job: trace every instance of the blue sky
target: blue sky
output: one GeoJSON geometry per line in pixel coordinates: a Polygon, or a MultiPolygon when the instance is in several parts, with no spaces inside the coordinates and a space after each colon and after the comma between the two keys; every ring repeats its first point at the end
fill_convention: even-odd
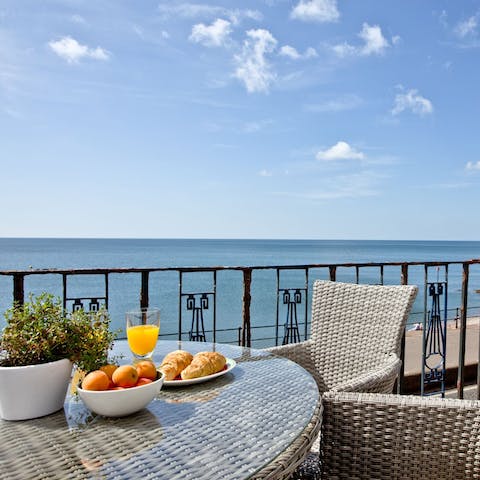
{"type": "Polygon", "coordinates": [[[480,151],[479,143],[480,1],[289,0],[227,1],[196,3],[169,1],[3,0],[0,4],[0,236],[85,237],[301,238],[350,239],[479,239],[480,151]]]}

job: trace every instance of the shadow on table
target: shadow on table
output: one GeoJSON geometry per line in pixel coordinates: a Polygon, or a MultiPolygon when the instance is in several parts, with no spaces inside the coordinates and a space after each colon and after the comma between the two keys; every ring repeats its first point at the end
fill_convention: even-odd
{"type": "Polygon", "coordinates": [[[158,445],[164,435],[164,430],[157,415],[148,408],[126,417],[111,419],[93,414],[84,407],[80,399],[70,399],[66,402],[64,410],[48,416],[32,420],[15,422],[2,422],[1,426],[2,440],[0,447],[0,456],[2,460],[2,470],[14,472],[13,478],[38,478],[40,467],[43,478],[83,478],[98,477],[105,478],[105,472],[119,464],[128,464],[131,458],[158,445]],[[20,459],[18,448],[11,448],[12,442],[21,446],[27,458],[20,459]]]}

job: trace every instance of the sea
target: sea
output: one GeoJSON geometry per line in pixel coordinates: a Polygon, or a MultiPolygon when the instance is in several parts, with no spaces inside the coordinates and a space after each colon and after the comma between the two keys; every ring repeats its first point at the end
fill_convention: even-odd
{"type": "MultiPolygon", "coordinates": [[[[277,266],[339,263],[461,261],[480,258],[480,241],[278,240],[192,239],[86,239],[0,238],[0,271],[48,269],[189,267],[196,266],[277,266]]],[[[275,269],[266,269],[253,272],[251,315],[253,346],[264,346],[275,343],[277,313],[277,274],[275,269]]],[[[192,314],[186,307],[186,296],[179,303],[179,275],[176,271],[152,273],[150,279],[150,306],[159,308],[161,313],[161,337],[177,338],[180,315],[182,319],[182,331],[187,332],[191,326],[192,314]]],[[[216,309],[217,341],[236,343],[242,316],[243,276],[239,271],[221,271],[216,276],[216,309]]],[[[139,308],[140,274],[111,274],[109,278],[109,310],[113,330],[119,330],[119,337],[124,336],[125,312],[139,308]]],[[[448,268],[428,268],[427,282],[448,282],[447,295],[441,296],[441,309],[447,308],[449,320],[454,321],[461,303],[462,267],[459,263],[448,268]]],[[[182,275],[182,293],[206,292],[209,299],[209,308],[204,310],[204,323],[209,341],[213,324],[213,275],[209,273],[193,273],[182,275]]],[[[433,308],[429,294],[425,295],[425,270],[423,266],[409,268],[409,283],[419,285],[419,292],[408,325],[423,322],[424,314],[433,308]]],[[[68,279],[67,296],[95,297],[104,295],[104,282],[102,276],[87,275],[68,279]]],[[[25,295],[36,295],[45,291],[62,296],[62,280],[61,275],[27,275],[25,282],[25,295]]],[[[480,265],[471,265],[469,281],[469,316],[478,316],[480,311],[480,265]]],[[[4,313],[12,304],[13,281],[11,276],[0,275],[0,329],[5,325],[4,313]]],[[[303,269],[280,272],[279,285],[281,289],[301,289],[305,286],[305,275],[303,269]]],[[[359,283],[380,283],[382,279],[378,268],[369,267],[360,270],[359,283]]],[[[383,273],[383,284],[400,284],[400,267],[386,267],[383,273]]],[[[337,281],[356,281],[355,268],[338,268],[337,281]]],[[[303,299],[297,307],[298,318],[301,325],[311,306],[302,291],[303,299]]],[[[320,268],[309,271],[308,286],[316,279],[328,279],[328,268],[320,268]]],[[[279,295],[278,319],[280,336],[287,317],[287,311],[279,295]]]]}

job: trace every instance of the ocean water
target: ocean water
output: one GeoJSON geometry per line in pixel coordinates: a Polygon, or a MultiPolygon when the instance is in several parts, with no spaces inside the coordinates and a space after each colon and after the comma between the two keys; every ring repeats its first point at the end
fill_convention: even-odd
{"type": "MultiPolygon", "coordinates": [[[[418,261],[462,261],[480,257],[480,242],[432,241],[256,240],[126,239],[16,239],[0,238],[0,270],[138,267],[303,265],[307,264],[418,261]]],[[[252,282],[252,305],[251,310],[254,346],[272,344],[276,314],[276,271],[271,269],[254,272],[252,282]]],[[[150,275],[150,305],[161,309],[161,334],[173,339],[178,329],[179,310],[182,309],[182,330],[188,330],[192,313],[179,305],[179,276],[177,272],[159,272],[150,275]]],[[[217,328],[227,330],[218,334],[217,341],[236,342],[242,316],[242,273],[227,271],[217,274],[217,328]]],[[[136,274],[112,274],[109,281],[110,311],[113,329],[123,329],[125,312],[139,306],[140,276],[136,274]]],[[[68,284],[68,296],[100,296],[104,293],[102,277],[89,275],[72,278],[68,284]]],[[[26,276],[25,294],[48,291],[57,295],[62,294],[62,278],[57,275],[32,276],[26,276]]],[[[460,265],[451,265],[448,272],[448,299],[449,317],[454,317],[456,308],[460,306],[462,270],[460,265]]],[[[409,282],[421,287],[409,322],[422,321],[424,308],[423,288],[425,279],[423,266],[409,268],[409,282]]],[[[183,283],[184,292],[210,292],[213,288],[213,275],[206,273],[184,274],[183,283]]],[[[480,302],[480,265],[473,265],[470,270],[469,293],[469,315],[478,315],[480,302]]],[[[0,328],[4,325],[3,313],[12,303],[12,278],[0,275],[0,328]]],[[[280,278],[280,288],[302,288],[305,281],[303,271],[282,271],[280,278]]],[[[360,271],[359,282],[364,283],[380,283],[379,268],[367,268],[360,271]]],[[[398,284],[400,280],[400,267],[385,267],[383,280],[385,284],[398,284]]],[[[337,281],[355,281],[355,268],[340,268],[337,272],[337,281]]],[[[428,281],[445,281],[445,269],[430,268],[428,274],[428,281]]],[[[309,285],[317,278],[328,279],[328,268],[310,270],[309,285]]],[[[205,329],[212,329],[212,304],[205,314],[205,329]]],[[[279,319],[281,325],[285,321],[286,311],[280,304],[279,319]]],[[[299,320],[303,319],[305,303],[299,306],[299,320]]]]}

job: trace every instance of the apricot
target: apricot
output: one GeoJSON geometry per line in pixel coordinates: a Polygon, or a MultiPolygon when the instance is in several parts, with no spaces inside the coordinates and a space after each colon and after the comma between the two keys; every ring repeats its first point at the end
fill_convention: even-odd
{"type": "Polygon", "coordinates": [[[100,366],[100,370],[106,373],[110,380],[111,378],[112,380],[112,375],[114,371],[118,368],[118,365],[110,364],[108,364],[101,367],[100,366]]]}
{"type": "Polygon", "coordinates": [[[109,386],[110,382],[108,375],[104,372],[100,370],[96,370],[91,372],[86,375],[82,382],[82,388],[85,390],[91,390],[100,391],[107,390],[109,386]]]}
{"type": "Polygon", "coordinates": [[[152,362],[147,360],[143,360],[135,364],[139,378],[140,377],[146,378],[151,380],[155,380],[157,376],[157,372],[155,364],[152,362]]]}
{"type": "Polygon", "coordinates": [[[119,367],[113,372],[112,376],[112,380],[117,386],[126,387],[131,387],[136,384],[138,379],[138,375],[137,371],[135,367],[131,365],[124,365],[119,367]]]}
{"type": "Polygon", "coordinates": [[[140,386],[145,385],[153,382],[152,381],[152,380],[148,378],[142,377],[141,376],[138,380],[136,385],[134,386],[140,386]]]}

